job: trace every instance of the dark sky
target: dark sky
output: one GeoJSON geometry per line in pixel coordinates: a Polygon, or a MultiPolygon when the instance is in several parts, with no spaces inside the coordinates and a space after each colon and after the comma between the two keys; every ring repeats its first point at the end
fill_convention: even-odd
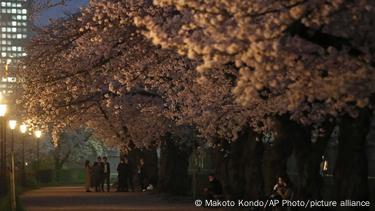
{"type": "Polygon", "coordinates": [[[88,2],[88,0],[71,0],[73,1],[68,1],[67,5],[62,7],[57,7],[44,11],[40,16],[37,21],[38,25],[44,25],[48,24],[49,19],[52,19],[61,17],[64,15],[64,11],[70,11],[70,12],[79,10],[80,7],[85,6],[88,2]]]}

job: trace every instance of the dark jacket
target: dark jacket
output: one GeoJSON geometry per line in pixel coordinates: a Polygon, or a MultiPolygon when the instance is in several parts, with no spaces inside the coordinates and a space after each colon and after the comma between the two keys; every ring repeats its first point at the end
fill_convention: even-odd
{"type": "Polygon", "coordinates": [[[119,177],[120,176],[124,176],[129,177],[131,173],[130,167],[128,163],[121,163],[121,161],[118,165],[117,169],[119,177]]]}
{"type": "Polygon", "coordinates": [[[117,167],[118,176],[125,176],[126,174],[127,168],[127,164],[123,163],[125,162],[120,162],[117,167]]]}

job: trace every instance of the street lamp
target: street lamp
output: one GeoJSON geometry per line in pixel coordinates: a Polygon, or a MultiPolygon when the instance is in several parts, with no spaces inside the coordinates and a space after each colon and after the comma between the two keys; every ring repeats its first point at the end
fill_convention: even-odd
{"type": "Polygon", "coordinates": [[[5,104],[0,104],[0,117],[4,117],[6,113],[7,109],[7,105],[5,104]]]}
{"type": "Polygon", "coordinates": [[[9,126],[11,130],[11,179],[10,177],[11,183],[11,204],[12,210],[16,211],[16,203],[15,182],[15,170],[14,151],[14,129],[15,129],[17,125],[17,121],[15,120],[9,120],[9,126]]]}
{"type": "Polygon", "coordinates": [[[6,146],[6,133],[5,120],[5,116],[7,109],[7,105],[5,104],[0,104],[0,155],[1,153],[0,160],[0,191],[1,195],[4,195],[6,192],[6,146]]]}
{"type": "Polygon", "coordinates": [[[11,130],[11,139],[12,137],[11,150],[13,154],[14,151],[14,129],[15,129],[17,125],[17,121],[15,120],[9,120],[8,123],[9,123],[9,127],[11,130]]]}
{"type": "Polygon", "coordinates": [[[35,133],[36,138],[40,138],[42,136],[42,132],[40,130],[36,130],[35,133]]]}
{"type": "Polygon", "coordinates": [[[17,125],[17,121],[15,120],[9,120],[9,125],[10,129],[14,130],[15,129],[17,125]]]}
{"type": "Polygon", "coordinates": [[[37,178],[40,178],[38,177],[39,169],[39,164],[40,166],[39,161],[39,139],[41,138],[42,134],[43,133],[39,130],[36,130],[34,133],[37,140],[37,178]]]}
{"type": "Polygon", "coordinates": [[[27,132],[27,125],[23,123],[23,124],[20,125],[20,131],[23,135],[24,134],[27,132]]]}
{"type": "Polygon", "coordinates": [[[25,134],[27,131],[27,125],[23,123],[23,124],[20,125],[20,131],[22,135],[22,181],[23,185],[26,185],[25,164],[25,134]]]}

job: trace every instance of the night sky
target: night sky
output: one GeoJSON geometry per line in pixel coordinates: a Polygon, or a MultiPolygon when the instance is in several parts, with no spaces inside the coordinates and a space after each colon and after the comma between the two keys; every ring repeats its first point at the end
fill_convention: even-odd
{"type": "Polygon", "coordinates": [[[85,6],[88,2],[88,0],[71,0],[73,1],[69,1],[67,5],[63,7],[57,7],[44,11],[40,16],[37,21],[37,24],[40,25],[44,25],[48,24],[49,19],[53,19],[61,17],[64,15],[64,11],[73,12],[79,10],[79,9],[81,6],[85,6]]]}

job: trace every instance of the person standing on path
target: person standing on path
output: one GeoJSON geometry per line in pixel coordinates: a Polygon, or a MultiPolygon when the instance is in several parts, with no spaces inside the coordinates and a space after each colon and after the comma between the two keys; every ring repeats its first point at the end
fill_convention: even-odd
{"type": "Polygon", "coordinates": [[[88,160],[86,160],[85,165],[85,188],[86,192],[91,192],[90,187],[91,187],[92,179],[92,168],[90,164],[90,161],[88,160]]]}
{"type": "Polygon", "coordinates": [[[141,191],[146,191],[145,179],[146,175],[145,176],[144,162],[143,158],[140,158],[138,168],[137,175],[138,173],[138,178],[140,185],[141,191]]]}
{"type": "Polygon", "coordinates": [[[101,180],[101,168],[99,163],[98,162],[94,162],[94,164],[92,168],[92,176],[93,186],[95,187],[95,191],[98,192],[100,192],[101,180]]]}
{"type": "Polygon", "coordinates": [[[104,172],[104,164],[100,155],[99,157],[98,155],[97,160],[99,167],[100,170],[99,175],[98,182],[99,188],[99,192],[104,192],[104,177],[105,179],[104,172]]]}
{"type": "Polygon", "coordinates": [[[125,190],[125,180],[126,166],[124,158],[121,158],[120,162],[117,167],[118,177],[118,183],[117,192],[124,192],[125,190]]]}
{"type": "Polygon", "coordinates": [[[132,173],[133,174],[131,167],[131,164],[130,164],[128,159],[126,158],[124,159],[125,165],[124,171],[125,187],[125,191],[127,191],[127,192],[131,190],[132,191],[134,191],[134,187],[132,179],[133,179],[132,173]],[[130,189],[129,187],[130,185],[130,189]]]}
{"type": "MultiPolygon", "coordinates": [[[[104,171],[104,180],[103,185],[104,186],[105,182],[107,185],[107,192],[110,192],[110,164],[107,160],[107,157],[103,157],[104,171]]],[[[103,187],[103,191],[104,191],[104,187],[103,187]]]]}

